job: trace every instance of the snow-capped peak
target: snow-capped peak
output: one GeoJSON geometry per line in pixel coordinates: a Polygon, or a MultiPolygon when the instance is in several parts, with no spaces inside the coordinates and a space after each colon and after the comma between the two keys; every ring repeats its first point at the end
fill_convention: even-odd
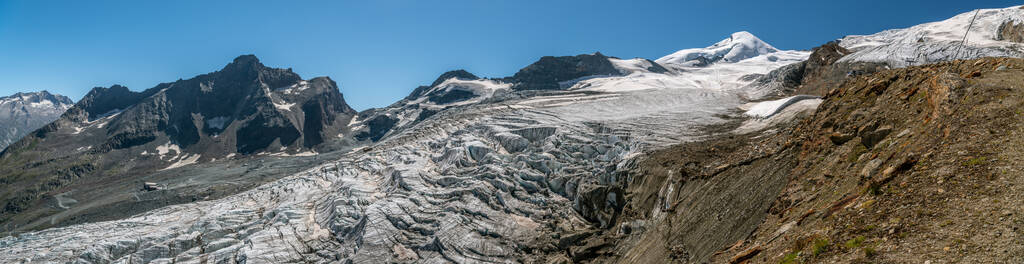
{"type": "Polygon", "coordinates": [[[704,48],[684,49],[663,57],[655,61],[660,64],[673,64],[683,66],[704,66],[718,61],[735,62],[765,54],[777,52],[777,49],[750,33],[745,31],[741,31],[732,34],[729,38],[723,40],[711,46],[704,48]]]}
{"type": "Polygon", "coordinates": [[[840,62],[880,62],[896,67],[927,64],[941,61],[987,57],[1024,57],[1024,46],[1020,38],[1024,35],[1020,28],[1024,23],[1024,10],[1019,5],[1014,7],[991,9],[982,9],[965,12],[945,20],[917,25],[908,28],[887,30],[871,35],[854,35],[845,37],[840,40],[839,45],[856,52],[842,58],[840,62]],[[961,43],[966,44],[960,49],[961,43]],[[966,42],[962,41],[966,35],[966,42]]]}
{"type": "Polygon", "coordinates": [[[57,118],[73,105],[73,101],[69,98],[64,96],[50,93],[46,91],[41,92],[23,93],[19,93],[9,96],[0,96],[0,150],[17,141],[30,132],[51,122],[57,118]]]}
{"type": "Polygon", "coordinates": [[[4,97],[0,97],[0,105],[9,106],[6,108],[13,108],[9,105],[15,105],[19,108],[23,106],[33,108],[53,108],[60,112],[62,112],[70,107],[73,103],[73,101],[65,96],[52,94],[46,91],[40,91],[42,92],[21,93],[17,93],[13,95],[4,97]]]}

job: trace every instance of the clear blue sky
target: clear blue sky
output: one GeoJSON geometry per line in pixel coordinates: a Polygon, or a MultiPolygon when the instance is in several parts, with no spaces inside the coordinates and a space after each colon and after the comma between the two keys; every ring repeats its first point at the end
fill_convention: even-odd
{"type": "Polygon", "coordinates": [[[0,0],[0,95],[45,89],[78,99],[93,87],[123,84],[135,91],[213,71],[242,54],[256,54],[267,66],[292,68],[306,79],[327,75],[337,81],[347,101],[356,109],[385,106],[408,94],[416,85],[427,84],[446,70],[462,68],[483,77],[506,77],[544,55],[571,55],[598,51],[611,56],[627,58],[640,57],[654,59],[683,48],[704,47],[727,37],[732,32],[746,30],[781,49],[808,49],[845,35],[870,33],[944,19],[972,9],[1013,6],[1019,1],[962,0],[908,1],[749,1],[743,0],[721,1],[513,1],[491,0],[459,1],[28,1],[0,0]]]}

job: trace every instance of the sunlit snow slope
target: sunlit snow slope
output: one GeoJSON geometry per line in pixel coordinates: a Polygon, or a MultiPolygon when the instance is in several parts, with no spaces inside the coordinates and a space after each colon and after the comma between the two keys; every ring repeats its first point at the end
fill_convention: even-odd
{"type": "Polygon", "coordinates": [[[887,30],[871,35],[862,35],[848,36],[840,40],[840,45],[856,52],[841,59],[840,62],[883,62],[896,67],[926,64],[954,59],[967,59],[985,57],[1019,57],[1024,55],[1024,45],[1011,39],[1007,39],[1000,34],[1006,25],[1024,25],[1024,10],[1019,6],[999,9],[980,9],[972,27],[969,22],[977,15],[975,11],[963,13],[946,20],[922,24],[907,28],[887,30]],[[961,43],[967,44],[960,49],[961,43]],[[964,43],[965,32],[967,37],[964,43]],[[967,33],[969,25],[971,30],[967,33]]]}
{"type": "Polygon", "coordinates": [[[685,49],[655,60],[659,64],[670,70],[662,73],[644,70],[650,62],[642,59],[623,60],[612,59],[613,64],[627,75],[613,77],[588,79],[579,82],[569,89],[574,90],[609,92],[622,92],[653,89],[694,89],[705,91],[748,93],[758,91],[745,91],[741,89],[754,81],[759,74],[765,74],[772,70],[782,66],[806,60],[810,53],[803,51],[780,51],[747,32],[736,32],[726,39],[706,48],[685,49]]]}

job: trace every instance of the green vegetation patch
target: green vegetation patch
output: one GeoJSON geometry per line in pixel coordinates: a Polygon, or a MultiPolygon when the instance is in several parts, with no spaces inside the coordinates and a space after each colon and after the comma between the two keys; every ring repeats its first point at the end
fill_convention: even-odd
{"type": "Polygon", "coordinates": [[[790,252],[784,256],[780,262],[780,264],[795,264],[799,263],[798,261],[799,253],[797,252],[790,252]]]}
{"type": "Polygon", "coordinates": [[[819,239],[815,240],[812,246],[811,251],[812,255],[816,257],[820,255],[829,251],[831,245],[829,240],[827,239],[821,238],[823,239],[819,239]]]}
{"type": "Polygon", "coordinates": [[[982,156],[983,157],[978,157],[969,159],[963,162],[962,165],[965,166],[974,166],[983,165],[988,163],[988,161],[986,157],[982,156]]]}
{"type": "Polygon", "coordinates": [[[857,237],[849,240],[844,243],[845,247],[851,249],[858,248],[862,247],[864,242],[867,238],[863,236],[859,236],[857,237]]]}

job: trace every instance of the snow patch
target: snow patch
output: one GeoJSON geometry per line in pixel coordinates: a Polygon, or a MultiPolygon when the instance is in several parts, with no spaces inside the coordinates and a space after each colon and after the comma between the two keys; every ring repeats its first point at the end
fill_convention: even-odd
{"type": "Polygon", "coordinates": [[[54,106],[53,102],[52,102],[48,100],[44,100],[40,102],[34,102],[29,104],[31,108],[32,107],[35,108],[39,108],[48,107],[46,108],[52,107],[54,106]]]}
{"type": "Polygon", "coordinates": [[[276,108],[283,111],[290,111],[291,108],[295,106],[295,103],[283,103],[279,104],[277,103],[273,103],[275,107],[276,108]]]}
{"type": "Polygon", "coordinates": [[[124,110],[120,109],[113,109],[103,114],[99,115],[93,119],[94,121],[97,120],[106,118],[110,118],[116,116],[122,112],[124,110]]]}
{"type": "Polygon", "coordinates": [[[157,153],[160,157],[162,159],[173,150],[176,154],[180,154],[181,150],[179,146],[168,142],[163,145],[156,147],[157,153]]]}
{"type": "Polygon", "coordinates": [[[304,157],[315,156],[320,154],[314,151],[306,151],[304,152],[294,154],[290,154],[282,152],[278,153],[272,153],[267,156],[288,157],[304,157]]]}
{"type": "Polygon", "coordinates": [[[69,191],[53,196],[55,197],[57,202],[57,206],[62,209],[70,209],[72,205],[73,206],[79,202],[77,200],[70,197],[71,191],[69,191]]]}
{"type": "Polygon", "coordinates": [[[181,167],[194,164],[201,158],[201,154],[189,154],[191,155],[187,155],[176,162],[167,167],[161,170],[167,170],[181,167]]]}
{"type": "Polygon", "coordinates": [[[206,123],[208,128],[212,128],[220,130],[224,129],[225,125],[230,121],[231,117],[226,116],[222,116],[220,117],[216,117],[206,120],[206,123]]]}
{"type": "Polygon", "coordinates": [[[822,102],[824,100],[815,98],[817,99],[806,99],[795,102],[781,109],[769,117],[765,118],[754,118],[744,121],[744,123],[733,132],[740,134],[750,133],[760,131],[775,125],[792,120],[799,116],[802,113],[810,112],[813,113],[822,102]]]}
{"type": "MultiPolygon", "coordinates": [[[[459,90],[473,93],[476,97],[472,99],[446,104],[446,106],[450,106],[463,105],[477,103],[493,96],[498,90],[507,90],[511,88],[511,84],[488,79],[466,80],[454,77],[444,81],[423,94],[432,94],[448,92],[459,90]]],[[[429,105],[433,103],[426,102],[427,97],[424,96],[408,103],[410,104],[421,103],[429,105]]]]}
{"type": "Polygon", "coordinates": [[[284,87],[282,87],[274,89],[275,92],[280,92],[286,94],[296,94],[308,89],[308,82],[304,80],[292,85],[284,87]]]}
{"type": "Polygon", "coordinates": [[[637,72],[649,72],[649,68],[653,67],[653,64],[649,60],[641,58],[637,58],[631,59],[626,60],[613,58],[609,58],[609,60],[613,65],[617,69],[623,74],[629,74],[637,72]]]}
{"type": "Polygon", "coordinates": [[[788,106],[800,101],[810,99],[820,99],[816,96],[806,95],[798,95],[776,100],[753,103],[745,113],[746,115],[761,118],[767,118],[772,116],[781,111],[788,106]]]}

